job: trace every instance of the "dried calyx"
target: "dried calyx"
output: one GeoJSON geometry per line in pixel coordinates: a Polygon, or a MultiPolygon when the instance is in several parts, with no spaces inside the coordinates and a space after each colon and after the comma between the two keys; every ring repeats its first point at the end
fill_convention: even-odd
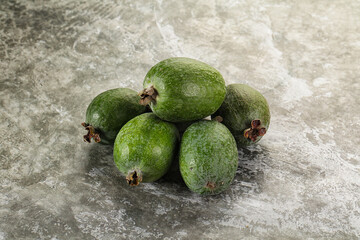
{"type": "Polygon", "coordinates": [[[140,98],[141,96],[140,103],[140,104],[145,106],[149,104],[150,102],[155,101],[156,98],[158,94],[156,90],[153,86],[151,86],[149,87],[144,89],[140,92],[139,93],[140,98]]]}
{"type": "Polygon", "coordinates": [[[133,170],[135,171],[130,171],[126,177],[126,179],[129,185],[131,186],[135,186],[139,185],[139,184],[142,180],[142,175],[140,171],[133,170]]]}
{"type": "Polygon", "coordinates": [[[206,187],[207,188],[211,190],[215,189],[216,185],[214,182],[207,182],[206,187]]]}
{"type": "Polygon", "coordinates": [[[96,143],[100,142],[101,141],[99,133],[97,133],[96,129],[92,126],[84,122],[80,124],[83,126],[84,126],[87,131],[88,129],[88,133],[87,134],[83,136],[84,141],[90,143],[91,143],[91,138],[93,138],[96,143]]]}
{"type": "Polygon", "coordinates": [[[245,130],[244,131],[244,136],[245,138],[249,138],[251,141],[255,142],[259,136],[264,136],[266,133],[266,128],[261,125],[261,121],[257,119],[258,120],[253,120],[251,123],[251,127],[245,130]]]}

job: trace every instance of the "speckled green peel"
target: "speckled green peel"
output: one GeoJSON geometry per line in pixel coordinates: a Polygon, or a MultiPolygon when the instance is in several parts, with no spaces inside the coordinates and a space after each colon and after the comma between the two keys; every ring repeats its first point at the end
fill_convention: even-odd
{"type": "Polygon", "coordinates": [[[269,127],[270,121],[270,112],[268,104],[266,100],[262,94],[250,86],[242,84],[231,84],[227,86],[227,93],[224,101],[219,109],[212,116],[212,118],[221,117],[222,119],[222,123],[229,128],[236,140],[238,147],[246,146],[258,142],[266,133],[269,127]]]}
{"type": "Polygon", "coordinates": [[[141,182],[152,182],[157,180],[165,174],[169,168],[173,159],[178,142],[179,134],[174,124],[162,120],[152,113],[145,113],[134,118],[124,125],[118,134],[115,141],[114,148],[114,160],[116,165],[119,170],[126,178],[129,185],[134,186],[138,185],[141,182]]]}
{"type": "Polygon", "coordinates": [[[194,192],[207,195],[217,194],[227,189],[235,176],[238,164],[238,154],[235,139],[227,128],[222,124],[216,121],[212,121],[202,120],[191,125],[185,132],[182,138],[180,149],[180,172],[187,186],[194,192]]]}
{"type": "Polygon", "coordinates": [[[219,108],[225,97],[226,89],[224,80],[220,73],[214,68],[205,63],[193,59],[180,57],[181,58],[170,58],[160,62],[150,69],[145,78],[143,85],[145,89],[141,92],[142,104],[149,104],[153,112],[159,117],[165,120],[173,122],[191,121],[201,119],[212,114],[219,108]]]}
{"type": "Polygon", "coordinates": [[[146,107],[139,104],[140,98],[134,90],[123,88],[116,88],[104,92],[95,97],[87,108],[86,115],[86,121],[82,124],[88,132],[84,137],[84,141],[85,141],[90,143],[93,138],[95,142],[99,142],[103,144],[112,144],[114,141],[118,132],[124,124],[134,117],[145,112],[146,107]]]}

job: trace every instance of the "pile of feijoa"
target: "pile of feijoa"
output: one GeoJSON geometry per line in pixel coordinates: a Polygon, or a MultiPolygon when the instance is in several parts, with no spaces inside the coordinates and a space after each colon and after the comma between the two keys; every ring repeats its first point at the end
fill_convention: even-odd
{"type": "Polygon", "coordinates": [[[270,121],[270,111],[266,100],[261,93],[247,85],[241,84],[231,84],[227,86],[221,74],[214,68],[202,62],[192,59],[179,57],[163,60],[151,68],[145,77],[143,84],[144,88],[139,94],[133,90],[125,88],[119,88],[106,91],[95,97],[87,108],[86,115],[86,121],[82,124],[88,132],[83,139],[88,142],[94,141],[105,144],[114,144],[114,160],[118,169],[126,178],[127,184],[135,186],[142,182],[153,182],[167,174],[177,174],[169,168],[174,165],[187,186],[194,192],[201,194],[217,194],[227,189],[235,176],[238,164],[238,156],[237,147],[243,147],[259,141],[268,129],[270,121]],[[203,119],[211,115],[211,120],[203,119]]]}

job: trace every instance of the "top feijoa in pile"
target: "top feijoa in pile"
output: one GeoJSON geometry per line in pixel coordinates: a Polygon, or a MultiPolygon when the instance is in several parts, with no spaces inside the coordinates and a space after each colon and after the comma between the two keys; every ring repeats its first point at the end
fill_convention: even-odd
{"type": "Polygon", "coordinates": [[[199,194],[216,194],[228,189],[236,173],[238,160],[237,147],[243,147],[258,141],[266,134],[270,121],[270,113],[268,103],[261,93],[247,85],[241,84],[233,84],[226,86],[222,75],[212,66],[197,60],[181,57],[165,59],[158,63],[149,70],[145,77],[143,84],[144,89],[137,95],[134,90],[120,88],[107,91],[95,97],[87,109],[86,120],[83,124],[89,133],[84,136],[84,140],[90,142],[92,137],[96,142],[108,144],[114,143],[114,160],[119,170],[126,178],[129,185],[135,186],[142,182],[150,182],[155,181],[165,175],[181,175],[188,188],[199,194]],[[150,108],[151,112],[146,113],[146,105],[150,108]],[[210,115],[213,120],[203,120],[210,115]]]}
{"type": "Polygon", "coordinates": [[[173,122],[181,122],[201,119],[214,113],[220,106],[224,100],[226,93],[226,89],[225,82],[221,74],[214,68],[205,63],[193,59],[180,57],[178,58],[171,58],[160,62],[151,68],[147,74],[143,83],[144,89],[141,93],[142,102],[144,105],[148,104],[153,112],[162,119],[173,122]]]}

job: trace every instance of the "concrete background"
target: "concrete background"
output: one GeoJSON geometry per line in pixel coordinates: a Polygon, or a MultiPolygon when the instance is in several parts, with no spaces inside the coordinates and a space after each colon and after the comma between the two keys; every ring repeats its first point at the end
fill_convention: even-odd
{"type": "Polygon", "coordinates": [[[360,239],[360,69],[360,1],[276,1],[205,0],[201,1],[135,1],[97,0],[77,1],[72,0],[26,1],[0,1],[0,131],[0,239],[263,239],[360,239]],[[127,87],[140,91],[145,73],[159,61],[172,56],[191,57],[208,63],[220,71],[228,83],[246,83],[263,93],[270,105],[272,117],[268,133],[257,145],[239,150],[239,167],[235,180],[228,191],[214,197],[202,197],[192,193],[183,185],[162,181],[133,188],[128,187],[113,163],[111,146],[84,143],[81,136],[86,133],[80,123],[84,121],[87,106],[95,95],[112,88],[127,87]]]}

